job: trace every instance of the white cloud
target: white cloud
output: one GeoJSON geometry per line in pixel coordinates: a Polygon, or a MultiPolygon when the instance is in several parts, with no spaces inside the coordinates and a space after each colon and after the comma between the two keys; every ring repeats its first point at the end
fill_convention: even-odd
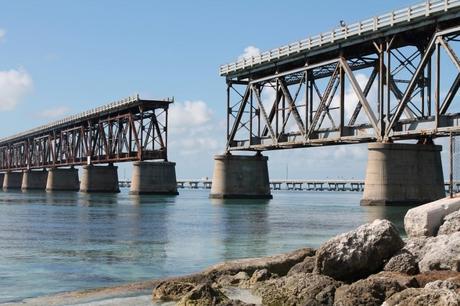
{"type": "Polygon", "coordinates": [[[258,48],[254,46],[249,46],[244,49],[244,53],[239,56],[238,59],[239,60],[241,60],[245,58],[249,58],[254,56],[258,56],[261,53],[259,48],[258,48]]]}
{"type": "Polygon", "coordinates": [[[4,39],[6,35],[6,30],[0,28],[0,41],[1,43],[4,39]]]}
{"type": "Polygon", "coordinates": [[[70,108],[66,106],[59,106],[51,109],[47,109],[42,111],[37,114],[38,117],[43,118],[56,118],[61,117],[69,112],[70,108]]]}
{"type": "Polygon", "coordinates": [[[213,112],[204,101],[197,100],[199,101],[186,101],[183,103],[177,102],[172,105],[169,112],[169,122],[172,132],[181,131],[187,129],[199,127],[209,122],[211,118],[213,112]]]}
{"type": "Polygon", "coordinates": [[[32,89],[33,83],[31,76],[23,69],[16,70],[14,69],[4,71],[0,71],[0,111],[8,111],[14,109],[23,97],[32,89]]]}

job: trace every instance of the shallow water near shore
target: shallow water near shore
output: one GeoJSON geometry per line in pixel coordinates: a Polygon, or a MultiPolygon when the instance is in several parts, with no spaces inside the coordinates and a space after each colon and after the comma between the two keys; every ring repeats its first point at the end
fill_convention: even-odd
{"type": "MultiPolygon", "coordinates": [[[[402,231],[403,217],[408,207],[360,207],[359,202],[362,194],[353,192],[337,192],[275,191],[273,200],[216,200],[208,198],[208,190],[180,190],[180,195],[175,197],[155,196],[130,196],[126,188],[116,195],[71,193],[19,192],[0,192],[0,303],[17,302],[27,298],[83,289],[114,286],[131,282],[153,279],[196,272],[212,264],[232,259],[259,257],[281,253],[308,246],[316,247],[332,236],[355,228],[361,224],[380,218],[391,219],[402,231]]],[[[139,300],[149,296],[144,293],[137,297],[124,297],[139,300]]],[[[92,305],[105,305],[94,301],[92,305]]]]}

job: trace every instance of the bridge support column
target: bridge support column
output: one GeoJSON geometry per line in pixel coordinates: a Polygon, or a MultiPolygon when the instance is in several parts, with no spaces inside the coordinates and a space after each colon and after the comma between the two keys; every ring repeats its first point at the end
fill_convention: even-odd
{"type": "Polygon", "coordinates": [[[445,197],[443,173],[440,153],[443,147],[431,144],[417,144],[375,143],[368,146],[368,160],[363,198],[360,205],[367,206],[415,205],[433,201],[445,197]]]}
{"type": "Polygon", "coordinates": [[[119,185],[117,169],[118,167],[113,165],[101,166],[88,165],[83,167],[82,176],[80,186],[80,191],[89,193],[94,192],[116,193],[120,192],[119,185]]]}
{"type": "Polygon", "coordinates": [[[78,170],[72,167],[73,168],[53,168],[49,169],[47,181],[46,186],[46,191],[78,191],[80,186],[79,185],[78,170]]]}
{"type": "Polygon", "coordinates": [[[4,174],[3,184],[3,188],[4,190],[11,189],[21,189],[22,181],[22,172],[18,172],[8,171],[4,174]]]}
{"type": "Polygon", "coordinates": [[[133,163],[133,167],[130,194],[158,194],[177,195],[177,184],[175,168],[175,162],[151,162],[139,161],[133,163]]]}
{"type": "Polygon", "coordinates": [[[215,162],[210,197],[213,198],[258,198],[271,199],[270,187],[267,163],[268,157],[259,154],[255,156],[239,156],[227,154],[225,155],[218,155],[214,157],[215,162]]]}
{"type": "Polygon", "coordinates": [[[24,190],[45,190],[46,188],[47,179],[48,175],[48,171],[44,170],[40,171],[27,170],[23,172],[21,189],[24,190]]]}

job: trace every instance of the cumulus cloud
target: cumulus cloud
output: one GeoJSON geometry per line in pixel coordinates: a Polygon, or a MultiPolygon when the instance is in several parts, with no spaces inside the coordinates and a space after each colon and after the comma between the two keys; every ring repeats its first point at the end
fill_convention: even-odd
{"type": "Polygon", "coordinates": [[[194,128],[199,127],[209,122],[213,113],[212,111],[204,101],[199,100],[197,101],[186,101],[182,103],[178,102],[175,103],[171,106],[169,114],[169,122],[172,132],[179,131],[186,129],[194,128]]]}
{"type": "Polygon", "coordinates": [[[37,114],[38,117],[43,118],[56,118],[61,117],[69,112],[69,107],[65,106],[59,106],[51,109],[47,109],[42,111],[37,114]]]}
{"type": "Polygon", "coordinates": [[[1,43],[4,39],[6,35],[6,30],[0,28],[0,41],[1,43]]]}
{"type": "Polygon", "coordinates": [[[31,76],[23,69],[15,70],[17,69],[13,69],[5,71],[0,71],[0,111],[8,111],[14,109],[24,96],[32,89],[33,83],[31,76]]]}
{"type": "Polygon", "coordinates": [[[250,58],[254,56],[258,56],[261,53],[259,48],[258,48],[254,46],[249,46],[244,49],[244,53],[239,56],[238,59],[239,60],[241,60],[245,58],[250,58]]]}

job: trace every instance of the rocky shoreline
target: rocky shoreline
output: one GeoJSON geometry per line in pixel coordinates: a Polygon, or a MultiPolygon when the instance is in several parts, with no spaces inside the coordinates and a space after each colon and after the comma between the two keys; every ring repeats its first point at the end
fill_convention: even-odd
{"type": "Polygon", "coordinates": [[[400,306],[409,305],[430,305],[449,306],[460,305],[460,211],[456,211],[444,217],[436,231],[437,236],[424,236],[410,237],[403,241],[395,226],[387,220],[378,220],[361,226],[354,230],[337,236],[327,241],[317,249],[306,248],[285,254],[263,258],[238,260],[212,266],[200,273],[179,278],[164,280],[155,285],[152,296],[153,301],[168,301],[180,306],[229,305],[331,305],[339,306],[370,305],[400,306]],[[230,288],[243,288],[250,291],[260,299],[260,303],[253,304],[230,298],[225,294],[230,288]]]}

